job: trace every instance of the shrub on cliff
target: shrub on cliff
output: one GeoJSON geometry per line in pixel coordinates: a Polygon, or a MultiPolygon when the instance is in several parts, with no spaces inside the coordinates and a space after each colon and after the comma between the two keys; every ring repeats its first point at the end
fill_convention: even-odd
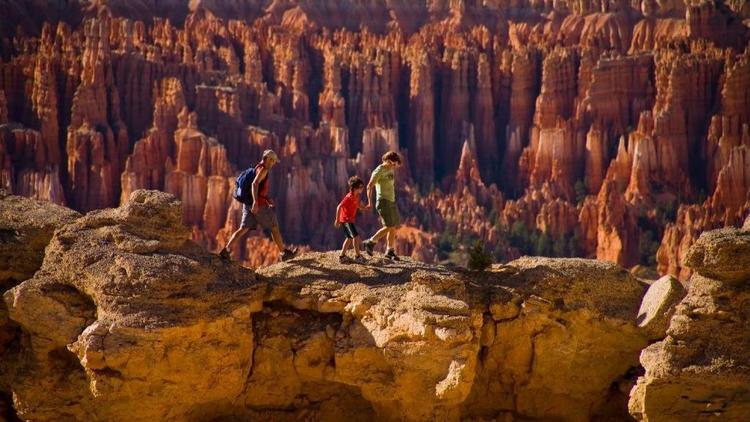
{"type": "Polygon", "coordinates": [[[492,264],[492,257],[485,250],[483,242],[479,241],[475,242],[473,247],[469,250],[468,269],[475,271],[483,271],[492,264]]]}

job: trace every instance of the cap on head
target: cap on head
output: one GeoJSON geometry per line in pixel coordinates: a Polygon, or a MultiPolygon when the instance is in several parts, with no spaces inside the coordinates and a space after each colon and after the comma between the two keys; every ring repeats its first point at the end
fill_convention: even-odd
{"type": "Polygon", "coordinates": [[[274,160],[274,162],[278,163],[280,161],[277,155],[273,150],[269,149],[263,152],[262,159],[265,160],[266,158],[270,158],[274,160]]]}

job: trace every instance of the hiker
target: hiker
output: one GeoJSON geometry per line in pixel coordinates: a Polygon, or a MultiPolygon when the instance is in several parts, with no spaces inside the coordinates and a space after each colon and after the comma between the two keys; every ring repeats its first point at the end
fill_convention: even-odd
{"type": "Polygon", "coordinates": [[[352,176],[348,181],[349,191],[337,207],[334,223],[337,228],[341,227],[344,232],[345,238],[339,257],[339,261],[344,264],[349,258],[345,255],[352,244],[355,252],[355,261],[362,263],[366,261],[360,252],[360,246],[359,244],[361,240],[355,225],[356,216],[358,211],[368,208],[360,202],[360,198],[361,194],[364,189],[364,183],[362,179],[357,176],[352,176]]]}
{"type": "Polygon", "coordinates": [[[374,247],[379,239],[384,236],[387,236],[387,249],[385,257],[394,260],[400,260],[395,252],[395,238],[396,230],[400,224],[400,218],[395,198],[395,179],[394,170],[400,167],[402,162],[400,156],[397,152],[391,151],[382,156],[382,164],[375,168],[367,185],[367,208],[371,207],[372,201],[372,191],[374,187],[377,193],[376,198],[376,209],[381,220],[383,227],[376,232],[372,237],[364,241],[363,244],[368,254],[372,256],[374,247]]]}
{"type": "Polygon", "coordinates": [[[263,229],[271,231],[271,236],[280,253],[283,262],[296,256],[296,251],[285,247],[280,231],[273,203],[268,196],[269,190],[268,176],[270,171],[279,161],[277,154],[272,150],[264,150],[260,163],[243,171],[237,178],[234,198],[243,204],[242,212],[242,218],[239,229],[232,234],[226,245],[220,252],[220,256],[225,259],[230,259],[230,249],[234,242],[241,237],[249,230],[255,230],[259,224],[263,229]]]}

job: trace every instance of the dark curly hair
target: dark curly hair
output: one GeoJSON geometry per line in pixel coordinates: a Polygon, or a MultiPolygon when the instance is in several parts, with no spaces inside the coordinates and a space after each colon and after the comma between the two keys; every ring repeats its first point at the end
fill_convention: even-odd
{"type": "Polygon", "coordinates": [[[348,179],[348,182],[349,190],[352,191],[356,189],[364,186],[364,182],[363,181],[360,177],[356,176],[353,176],[348,179]]]}

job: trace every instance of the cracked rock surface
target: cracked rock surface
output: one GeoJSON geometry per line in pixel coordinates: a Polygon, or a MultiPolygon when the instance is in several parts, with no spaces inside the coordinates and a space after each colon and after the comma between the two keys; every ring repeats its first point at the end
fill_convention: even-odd
{"type": "Polygon", "coordinates": [[[190,241],[190,230],[180,223],[180,203],[168,194],[151,191],[135,191],[123,207],[90,213],[58,230],[49,245],[41,268],[35,276],[3,294],[10,318],[21,327],[23,335],[19,352],[9,374],[16,410],[22,419],[45,420],[134,420],[179,419],[224,405],[242,392],[250,365],[253,338],[251,313],[261,308],[264,286],[255,282],[252,272],[223,264],[190,241]]]}
{"type": "MultiPolygon", "coordinates": [[[[8,194],[0,189],[0,294],[32,276],[42,264],[45,248],[50,241],[56,228],[74,220],[81,216],[77,212],[51,203],[8,194]]],[[[18,349],[19,333],[18,325],[10,320],[5,303],[0,299],[0,421],[10,412],[11,404],[9,379],[6,375],[11,368],[9,355],[18,349]]]]}
{"type": "Polygon", "coordinates": [[[628,384],[647,336],[635,323],[644,287],[618,265],[580,259],[523,258],[481,273],[405,260],[389,262],[377,255],[364,264],[340,265],[336,253],[312,253],[253,272],[209,254],[190,240],[190,231],[180,221],[180,204],[173,196],[155,191],[136,190],[122,207],[92,212],[57,229],[46,251],[41,268],[29,279],[4,293],[9,318],[21,331],[2,376],[12,395],[15,413],[24,420],[346,420],[457,420],[469,418],[544,418],[566,420],[625,417],[628,384]]]}
{"type": "Polygon", "coordinates": [[[710,419],[726,421],[746,421],[750,412],[750,273],[746,264],[750,258],[750,229],[722,229],[704,233],[690,249],[684,262],[695,271],[689,282],[687,295],[677,306],[667,331],[667,337],[643,350],[640,360],[646,371],[632,391],[629,405],[631,414],[641,421],[680,421],[710,419]]]}

